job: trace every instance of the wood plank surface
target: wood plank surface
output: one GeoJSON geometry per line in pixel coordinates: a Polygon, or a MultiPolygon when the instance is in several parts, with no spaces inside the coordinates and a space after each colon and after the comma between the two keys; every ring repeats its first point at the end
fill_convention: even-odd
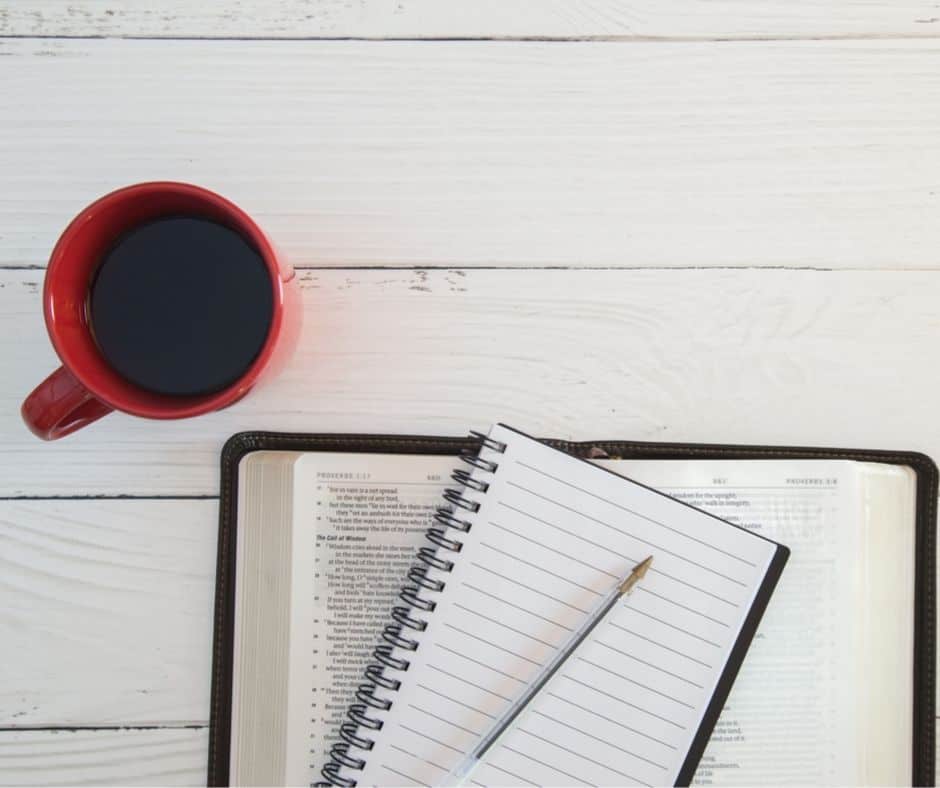
{"type": "Polygon", "coordinates": [[[940,458],[940,423],[931,417],[940,385],[940,366],[933,364],[940,321],[940,272],[668,270],[641,271],[304,271],[300,275],[306,320],[297,354],[284,374],[226,411],[187,421],[151,422],[116,414],[56,444],[41,444],[22,426],[16,409],[29,388],[53,368],[54,355],[43,332],[40,309],[41,271],[0,271],[0,354],[6,361],[0,384],[0,494],[7,496],[115,494],[216,494],[218,452],[228,435],[243,429],[461,434],[501,419],[537,434],[555,437],[835,445],[922,450],[940,458]]]}
{"type": "Polygon", "coordinates": [[[0,39],[0,88],[5,110],[0,142],[0,266],[44,265],[56,237],[79,208],[112,188],[147,179],[187,179],[220,190],[254,214],[296,264],[310,266],[487,266],[935,268],[940,260],[940,41],[818,41],[626,44],[597,43],[47,40],[0,39]]]}
{"type": "MultiPolygon", "coordinates": [[[[208,718],[210,663],[218,503],[213,500],[49,500],[45,501],[0,501],[0,638],[4,654],[0,671],[0,727],[205,724],[208,718]]],[[[0,733],[0,782],[6,782],[4,744],[0,733]]]]}
{"type": "Polygon", "coordinates": [[[744,0],[661,0],[655,3],[617,0],[474,0],[363,0],[353,3],[343,0],[223,0],[204,4],[176,0],[34,0],[9,3],[0,11],[1,35],[272,37],[464,38],[501,37],[699,38],[936,35],[940,13],[932,0],[767,0],[757,3],[744,0]]]}
{"type": "Polygon", "coordinates": [[[0,731],[0,785],[164,785],[205,785],[207,738],[207,730],[171,729],[152,730],[0,731]]]}

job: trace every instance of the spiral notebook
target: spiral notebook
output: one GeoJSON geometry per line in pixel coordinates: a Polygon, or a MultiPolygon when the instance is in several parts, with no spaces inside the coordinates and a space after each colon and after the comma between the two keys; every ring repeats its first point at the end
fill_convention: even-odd
{"type": "Polygon", "coordinates": [[[533,701],[521,720],[473,775],[478,785],[668,785],[689,783],[739,667],[789,554],[784,546],[550,447],[502,424],[491,430],[478,454],[454,475],[461,488],[449,489],[410,578],[410,605],[395,607],[370,685],[364,685],[326,775],[366,785],[435,785],[474,744],[615,581],[650,553],[654,565],[637,591],[560,671],[550,690],[533,701]]]}
{"type": "MultiPolygon", "coordinates": [[[[369,774],[386,748],[402,761],[384,764],[418,781],[436,782],[453,753],[444,746],[441,760],[391,736],[391,722],[410,703],[449,721],[427,717],[428,727],[409,726],[455,748],[478,732],[479,713],[409,683],[418,667],[398,672],[425,652],[452,600],[473,611],[453,609],[474,626],[462,628],[499,646],[506,625],[546,643],[522,637],[518,655],[536,660],[573,614],[561,602],[589,609],[567,594],[594,595],[544,572],[571,537],[531,519],[525,525],[488,516],[486,500],[512,502],[491,479],[507,478],[492,445],[477,458],[480,439],[414,436],[242,433],[229,440],[223,453],[208,780],[211,785],[307,784],[327,776],[337,784],[404,784],[408,777],[369,774]],[[517,587],[503,605],[498,577],[461,590],[459,566],[484,555],[472,538],[482,532],[488,544],[527,562],[504,574],[550,596],[517,587]],[[456,514],[441,514],[429,541],[425,534],[457,465],[463,494],[450,493],[456,514]],[[425,560],[453,559],[454,571],[409,569],[420,546],[425,560]],[[383,628],[387,638],[420,642],[414,653],[382,641],[383,628]],[[437,578],[446,584],[441,593],[418,585],[437,578]],[[463,512],[460,501],[481,502],[480,512],[463,512]],[[386,711],[383,684],[394,699],[386,711]],[[412,630],[427,615],[427,631],[412,630]],[[460,530],[464,520],[475,524],[468,534],[460,530]],[[489,520],[517,533],[501,533],[489,520]]],[[[933,784],[934,543],[937,472],[930,459],[916,453],[816,448],[655,444],[608,440],[576,443],[544,439],[544,443],[631,478],[795,550],[693,777],[694,784],[933,784]]],[[[589,710],[538,710],[568,725],[561,745],[583,756],[600,747],[605,765],[643,780],[623,763],[620,747],[655,761],[645,750],[627,747],[624,717],[604,711],[608,702],[622,714],[630,708],[565,678],[553,691],[589,710]],[[612,737],[585,724],[610,725],[612,737]],[[587,740],[579,730],[610,742],[587,740]]],[[[617,575],[643,547],[587,518],[626,528],[583,506],[554,522],[533,503],[515,508],[572,531],[569,568],[572,580],[596,591],[614,582],[604,573],[594,586],[590,568],[617,575]]],[[[479,643],[432,665],[511,698],[468,671],[514,686],[520,681],[486,670],[488,644],[479,643]]],[[[623,644],[600,633],[607,647],[582,657],[666,694],[667,686],[644,681],[631,671],[652,669],[613,650],[623,644]]],[[[610,684],[598,689],[635,705],[639,686],[582,663],[610,684]]],[[[676,665],[627,647],[631,655],[704,686],[705,682],[674,668],[689,661],[669,652],[676,665]]],[[[644,625],[678,638],[676,620],[642,618],[643,591],[630,598],[644,625]]],[[[430,668],[415,681],[440,692],[444,680],[466,693],[477,690],[430,668]]],[[[588,781],[590,765],[556,747],[554,753],[580,765],[575,773],[561,761],[539,759],[588,781]]],[[[660,645],[676,648],[674,642],[632,627],[660,645]]],[[[698,690],[656,670],[654,677],[698,690]]],[[[452,694],[454,700],[474,706],[471,696],[452,694]]],[[[689,632],[722,644],[690,624],[689,632]]],[[[712,723],[706,710],[699,733],[712,723]]],[[[633,635],[611,629],[628,644],[633,635]]],[[[533,714],[539,724],[561,725],[533,714]]],[[[627,782],[620,775],[596,781],[627,782]]],[[[487,782],[522,782],[508,777],[487,782]]]]}

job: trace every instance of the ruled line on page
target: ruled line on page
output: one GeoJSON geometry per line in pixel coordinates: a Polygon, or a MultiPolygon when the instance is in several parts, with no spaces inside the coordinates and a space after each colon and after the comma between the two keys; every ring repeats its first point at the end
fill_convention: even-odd
{"type": "Polygon", "coordinates": [[[499,621],[489,616],[485,615],[462,604],[454,602],[454,607],[461,609],[471,614],[488,621],[496,625],[516,633],[541,644],[553,649],[557,648],[559,644],[554,644],[499,621]]]}
{"type": "Polygon", "coordinates": [[[577,657],[577,659],[591,666],[611,674],[619,678],[627,681],[646,690],[690,709],[696,708],[688,703],[659,690],[655,689],[632,678],[589,660],[583,657],[577,657]]]}
{"type": "Polygon", "coordinates": [[[712,666],[705,662],[689,655],[679,650],[659,642],[647,636],[629,629],[611,620],[610,626],[654,645],[698,664],[711,670],[712,666]]]}
{"type": "Polygon", "coordinates": [[[474,566],[482,570],[509,582],[533,592],[586,615],[590,612],[559,598],[522,583],[512,578],[488,568],[477,562],[469,562],[474,566]]]}
{"type": "Polygon", "coordinates": [[[619,745],[597,736],[575,726],[537,710],[532,713],[575,731],[595,741],[599,742],[628,754],[634,758],[645,762],[663,770],[668,767],[638,754],[619,745]]]}
{"type": "Polygon", "coordinates": [[[474,659],[451,648],[441,643],[436,643],[435,646],[452,654],[492,671],[521,683],[525,684],[527,681],[504,671],[498,669],[479,660],[474,659]]]}
{"type": "Polygon", "coordinates": [[[675,625],[638,608],[633,604],[629,605],[625,605],[624,609],[634,612],[653,620],[670,628],[694,638],[706,644],[721,649],[721,645],[705,638],[697,634],[675,625]]]}
{"type": "Polygon", "coordinates": [[[674,678],[678,680],[700,689],[704,689],[703,685],[684,677],[679,674],[665,669],[651,662],[642,659],[621,649],[617,648],[598,639],[593,640],[598,645],[611,650],[627,658],[635,661],[663,674],[674,678]]]}
{"type": "Polygon", "coordinates": [[[652,736],[645,732],[627,725],[623,722],[607,716],[600,713],[595,710],[579,704],[554,692],[548,691],[546,694],[569,705],[579,709],[649,740],[655,742],[673,750],[677,749],[674,745],[652,736]]]}
{"type": "Polygon", "coordinates": [[[410,702],[408,706],[421,713],[445,723],[465,732],[477,737],[481,736],[481,732],[473,730],[454,722],[453,721],[429,711],[410,702]]]}
{"type": "Polygon", "coordinates": [[[445,773],[451,771],[447,768],[430,760],[417,755],[397,745],[393,744],[390,747],[425,763],[445,772],[445,773]]]}
{"type": "Polygon", "coordinates": [[[568,753],[587,762],[597,766],[645,786],[652,788],[650,784],[631,774],[624,772],[602,763],[579,752],[548,738],[535,733],[525,728],[519,727],[517,730],[539,740],[568,753]]]}
{"type": "Polygon", "coordinates": [[[608,697],[622,704],[638,710],[648,715],[680,729],[685,730],[686,726],[680,724],[663,716],[644,708],[598,688],[592,685],[563,673],[562,678],[571,681],[608,697]]]}
{"type": "Polygon", "coordinates": [[[461,585],[479,593],[505,605],[513,608],[565,630],[571,632],[573,629],[559,622],[547,617],[534,612],[523,607],[468,583],[464,581],[461,585]]]}
{"type": "Polygon", "coordinates": [[[465,635],[466,636],[485,644],[535,665],[540,668],[542,664],[537,661],[518,653],[504,647],[459,628],[446,622],[444,626],[465,635]]]}
{"type": "Polygon", "coordinates": [[[422,738],[452,750],[463,756],[464,751],[422,732],[408,726],[402,723],[399,723],[399,727],[412,733],[422,738]]]}
{"type": "Polygon", "coordinates": [[[404,778],[414,784],[427,788],[428,784],[412,776],[397,770],[385,764],[382,764],[382,768],[389,772],[404,778]]]}
{"type": "Polygon", "coordinates": [[[493,695],[507,702],[511,702],[512,699],[494,691],[449,672],[437,666],[427,663],[427,667],[445,675],[493,695]]]}
{"type": "MultiPolygon", "coordinates": [[[[582,535],[564,528],[556,524],[534,515],[524,510],[513,506],[503,501],[498,501],[499,505],[516,513],[524,516],[597,548],[602,550],[611,555],[615,555],[630,564],[639,563],[640,559],[615,550],[608,545],[594,541],[582,535]]],[[[655,567],[650,567],[649,573],[658,575],[712,597],[734,607],[740,607],[737,603],[709,590],[688,581],[684,580],[655,567]]]]}
{"type": "Polygon", "coordinates": [[[523,559],[513,554],[495,547],[487,542],[479,542],[480,546],[501,554],[517,562],[562,580],[591,593],[602,597],[603,593],[565,577],[564,576],[546,569],[523,559]]]}
{"type": "MultiPolygon", "coordinates": [[[[608,576],[612,579],[617,580],[622,578],[618,575],[608,571],[582,560],[574,557],[569,553],[553,548],[539,541],[523,535],[491,520],[490,519],[489,525],[545,550],[553,552],[563,557],[567,560],[581,565],[608,576]]],[[[613,552],[608,549],[607,552],[613,552]]]]}
{"type": "Polygon", "coordinates": [[[590,786],[590,788],[598,788],[598,786],[585,781],[583,775],[574,775],[559,768],[531,756],[507,745],[503,745],[501,749],[509,751],[528,759],[553,771],[575,780],[575,784],[590,786]]]}
{"type": "Polygon", "coordinates": [[[520,775],[517,774],[499,766],[491,762],[487,762],[487,767],[495,769],[512,777],[519,780],[525,785],[538,786],[538,784],[530,781],[520,775]]]}
{"type": "Polygon", "coordinates": [[[678,602],[642,586],[639,586],[636,590],[640,592],[648,594],[663,600],[713,622],[727,628],[729,624],[678,602]]]}
{"type": "Polygon", "coordinates": [[[451,697],[422,683],[417,683],[416,685],[424,690],[440,697],[446,700],[483,715],[492,719],[496,719],[496,715],[490,713],[471,705],[451,697]]]}
{"type": "Polygon", "coordinates": [[[621,534],[629,537],[641,543],[653,548],[658,552],[667,554],[742,587],[747,587],[747,583],[667,548],[599,519],[581,512],[574,508],[529,489],[513,481],[506,481],[507,486],[513,487],[553,505],[621,534]]]}
{"type": "Polygon", "coordinates": [[[550,474],[525,462],[515,461],[518,465],[550,479],[560,484],[570,487],[636,516],[698,543],[710,549],[721,553],[731,558],[756,568],[757,564],[735,553],[724,550],[704,540],[698,538],[615,502],[572,483],[550,474]]]}

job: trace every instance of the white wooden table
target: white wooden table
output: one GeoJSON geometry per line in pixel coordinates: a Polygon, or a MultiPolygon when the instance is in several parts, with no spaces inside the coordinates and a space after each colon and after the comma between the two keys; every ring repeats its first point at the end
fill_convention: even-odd
{"type": "Polygon", "coordinates": [[[202,783],[205,779],[218,451],[228,434],[244,429],[462,433],[500,419],[557,437],[821,444],[916,449],[940,455],[940,4],[935,0],[473,0],[219,0],[0,0],[0,497],[0,783],[202,783]],[[84,204],[118,185],[160,178],[190,180],[220,191],[257,216],[298,267],[307,311],[302,347],[286,375],[225,412],[189,422],[151,423],[118,415],[57,444],[42,445],[19,423],[19,401],[56,364],[39,312],[43,268],[57,233],[84,204]]]}

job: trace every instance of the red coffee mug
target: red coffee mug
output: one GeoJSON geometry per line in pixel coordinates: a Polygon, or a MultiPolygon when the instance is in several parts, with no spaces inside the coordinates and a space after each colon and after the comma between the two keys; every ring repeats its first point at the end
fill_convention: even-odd
{"type": "Polygon", "coordinates": [[[261,378],[280,368],[290,356],[299,334],[302,311],[292,269],[280,258],[268,238],[247,214],[223,197],[195,185],[172,182],[154,182],[129,186],[106,195],[83,210],[65,229],[50,257],[43,290],[43,310],[48,333],[62,364],[25,399],[20,413],[28,427],[43,440],[55,440],[76,431],[115,410],[146,418],[169,419],[190,417],[225,408],[245,395],[261,378]],[[261,255],[269,271],[274,302],[273,315],[268,335],[257,358],[239,380],[222,390],[203,396],[169,396],[152,393],[126,381],[107,364],[97,347],[90,328],[87,311],[89,289],[100,260],[121,235],[144,222],[175,213],[198,216],[229,226],[251,242],[261,255]]]}

